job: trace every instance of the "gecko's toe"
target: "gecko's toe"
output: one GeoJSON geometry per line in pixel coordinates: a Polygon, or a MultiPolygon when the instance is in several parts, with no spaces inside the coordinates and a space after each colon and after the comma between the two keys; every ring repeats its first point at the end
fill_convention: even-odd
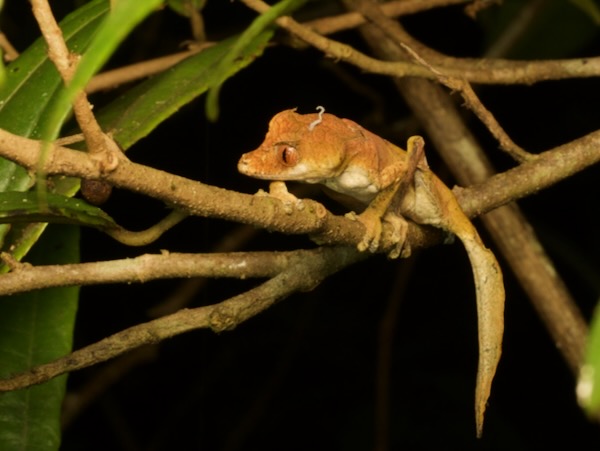
{"type": "Polygon", "coordinates": [[[365,228],[365,232],[362,239],[357,245],[357,249],[362,252],[367,251],[374,253],[379,249],[380,240],[382,229],[382,227],[380,219],[374,215],[364,212],[358,215],[352,211],[345,216],[353,220],[357,220],[362,223],[365,228]]]}
{"type": "Polygon", "coordinates": [[[409,245],[406,239],[408,231],[408,223],[404,218],[396,214],[390,213],[385,216],[384,220],[392,225],[392,234],[389,240],[394,244],[392,248],[388,253],[388,258],[395,259],[399,257],[406,258],[410,256],[411,250],[409,245]]]}

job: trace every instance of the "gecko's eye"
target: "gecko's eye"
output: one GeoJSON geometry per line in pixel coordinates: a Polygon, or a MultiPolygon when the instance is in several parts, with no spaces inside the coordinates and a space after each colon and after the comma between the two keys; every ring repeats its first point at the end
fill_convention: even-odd
{"type": "Polygon", "coordinates": [[[280,159],[283,164],[287,166],[294,166],[298,163],[299,157],[298,151],[295,147],[288,144],[280,145],[278,151],[279,151],[280,159]]]}

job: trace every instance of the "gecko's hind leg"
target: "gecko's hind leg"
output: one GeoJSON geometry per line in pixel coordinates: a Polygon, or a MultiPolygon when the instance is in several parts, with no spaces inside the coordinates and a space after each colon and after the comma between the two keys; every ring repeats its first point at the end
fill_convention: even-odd
{"type": "Polygon", "coordinates": [[[388,258],[395,259],[399,257],[404,258],[408,258],[411,254],[411,249],[409,243],[407,242],[408,222],[401,216],[391,212],[389,212],[384,216],[384,221],[390,223],[393,231],[390,239],[392,243],[396,243],[388,253],[388,258]]]}

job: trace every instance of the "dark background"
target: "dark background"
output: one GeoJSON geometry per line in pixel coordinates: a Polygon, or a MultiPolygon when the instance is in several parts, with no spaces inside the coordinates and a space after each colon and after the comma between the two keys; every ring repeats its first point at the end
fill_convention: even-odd
{"type": "MultiPolygon", "coordinates": [[[[473,401],[477,356],[476,314],[473,283],[468,261],[460,243],[424,250],[407,261],[390,261],[379,255],[335,275],[311,292],[292,296],[233,331],[218,335],[202,330],[171,339],[157,347],[151,359],[126,371],[65,429],[62,450],[250,450],[374,450],[377,371],[381,347],[378,339],[382,321],[391,314],[395,315],[389,393],[390,449],[501,449],[594,448],[600,445],[599,428],[587,420],[576,403],[573,376],[504,261],[507,297],[504,353],[489,401],[483,440],[475,440],[473,401]],[[397,302],[398,313],[389,312],[397,302]]],[[[211,184],[250,193],[267,184],[242,177],[235,169],[240,154],[258,147],[272,115],[292,106],[307,114],[321,104],[331,113],[354,120],[400,145],[419,129],[390,80],[324,58],[318,51],[271,47],[255,63],[225,83],[220,99],[221,113],[217,123],[206,122],[203,97],[188,105],[127,152],[132,160],[211,184]]],[[[585,315],[588,319],[596,302],[599,285],[598,168],[592,168],[537,195],[519,202],[585,315]]],[[[479,95],[518,144],[531,151],[543,151],[597,129],[600,123],[598,79],[538,83],[533,86],[479,87],[479,95]]],[[[148,310],[162,302],[182,282],[162,281],[132,286],[83,287],[75,344],[79,348],[130,326],[149,320],[148,310]]],[[[502,13],[493,8],[476,22],[466,17],[460,8],[452,7],[408,17],[401,22],[418,38],[441,51],[457,56],[480,56],[502,22],[502,13]]],[[[94,230],[83,230],[82,261],[109,260],[167,249],[174,252],[207,252],[228,235],[238,233],[239,225],[192,217],[147,248],[127,248],[94,230]]],[[[562,27],[536,24],[510,57],[519,58],[577,57],[598,55],[600,47],[596,29],[583,13],[563,1],[562,27]],[[575,37],[568,25],[572,17],[578,31],[575,37]]],[[[110,64],[116,66],[172,52],[190,36],[186,20],[165,9],[151,17],[131,36],[110,64]]],[[[125,227],[142,230],[167,212],[160,203],[118,189],[103,208],[125,227]]],[[[209,0],[205,15],[209,39],[218,40],[243,29],[256,16],[239,3],[209,0]]],[[[21,51],[38,35],[25,2],[6,2],[2,29],[21,51]]],[[[214,279],[194,296],[191,307],[216,303],[260,282],[214,279]]],[[[257,232],[243,249],[280,250],[314,246],[307,238],[257,232]]],[[[480,124],[465,111],[465,115],[500,170],[512,166],[480,124]]],[[[94,382],[106,364],[70,375],[69,390],[75,394],[94,382]]],[[[454,184],[430,144],[427,155],[435,171],[454,184]]],[[[356,34],[347,31],[334,37],[366,50],[356,34]]],[[[91,99],[100,108],[115,96],[102,92],[91,99]]],[[[57,2],[57,16],[72,10],[73,2],[57,2]]],[[[335,6],[335,2],[311,3],[308,10],[335,6]]],[[[482,229],[483,240],[494,247],[482,229]]]]}

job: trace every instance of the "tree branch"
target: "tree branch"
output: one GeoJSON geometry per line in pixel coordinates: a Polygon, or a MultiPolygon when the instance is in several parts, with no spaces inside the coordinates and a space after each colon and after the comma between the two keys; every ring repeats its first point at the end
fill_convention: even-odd
{"type": "Polygon", "coordinates": [[[217,304],[193,309],[183,309],[174,314],[126,329],[93,344],[47,364],[40,365],[8,379],[0,380],[0,392],[16,390],[42,383],[62,374],[87,367],[121,355],[128,351],[144,345],[157,343],[167,338],[193,330],[207,328],[217,332],[232,330],[238,325],[270,307],[276,302],[296,292],[311,290],[330,275],[363,258],[359,252],[350,247],[329,247],[291,257],[294,261],[277,275],[255,288],[217,304]]]}
{"type": "MultiPolygon", "coordinates": [[[[489,84],[532,84],[540,81],[595,77],[600,76],[600,57],[573,59],[538,61],[516,61],[496,59],[455,58],[444,56],[444,61],[437,64],[433,62],[432,66],[449,77],[464,79],[472,83],[489,84]]],[[[384,61],[370,57],[343,43],[326,38],[312,29],[297,22],[288,15],[276,19],[277,24],[302,40],[320,50],[332,58],[350,63],[368,72],[395,77],[417,77],[434,80],[436,75],[422,65],[404,61],[384,61]]],[[[258,12],[265,12],[270,6],[261,0],[241,0],[244,4],[258,12]]]]}
{"type": "Polygon", "coordinates": [[[274,253],[272,252],[188,254],[166,252],[159,255],[148,254],[132,258],[102,262],[94,262],[74,264],[34,266],[13,261],[10,265],[12,271],[1,276],[0,296],[10,295],[44,288],[113,283],[145,283],[152,280],[178,278],[205,277],[218,278],[229,277],[240,278],[273,277],[304,255],[311,256],[314,251],[298,251],[274,253]]]}

